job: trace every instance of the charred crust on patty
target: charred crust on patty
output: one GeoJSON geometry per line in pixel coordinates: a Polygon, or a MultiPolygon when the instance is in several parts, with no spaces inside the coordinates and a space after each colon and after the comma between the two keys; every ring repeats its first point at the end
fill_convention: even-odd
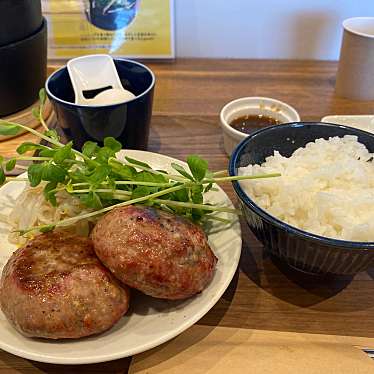
{"type": "Polygon", "coordinates": [[[140,206],[130,206],[115,209],[100,219],[91,234],[96,253],[101,260],[120,281],[149,295],[155,297],[169,299],[184,299],[200,292],[208,285],[213,276],[217,260],[208,243],[207,237],[201,227],[186,219],[152,207],[140,206]]]}
{"type": "Polygon", "coordinates": [[[120,284],[100,262],[95,253],[90,239],[59,232],[53,232],[37,236],[23,247],[15,251],[3,269],[2,277],[0,283],[0,306],[8,321],[21,333],[26,336],[57,339],[62,338],[78,338],[103,332],[113,326],[127,311],[129,304],[129,292],[126,286],[120,284]]]}

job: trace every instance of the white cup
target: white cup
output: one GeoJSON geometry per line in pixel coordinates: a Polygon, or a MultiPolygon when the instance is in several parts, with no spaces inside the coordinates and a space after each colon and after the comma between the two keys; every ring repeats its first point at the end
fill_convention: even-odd
{"type": "Polygon", "coordinates": [[[374,17],[357,17],[346,19],[343,23],[344,30],[336,82],[336,95],[356,100],[374,100],[374,17]]]}
{"type": "MultiPolygon", "coordinates": [[[[224,148],[227,154],[230,156],[237,145],[249,135],[237,130],[230,126],[230,123],[237,118],[248,115],[257,115],[261,114],[273,118],[280,123],[300,122],[300,116],[294,108],[284,102],[270,98],[264,97],[243,97],[230,102],[223,107],[220,113],[220,124],[223,132],[224,148]]],[[[254,127],[253,131],[259,129],[254,127]]]]}

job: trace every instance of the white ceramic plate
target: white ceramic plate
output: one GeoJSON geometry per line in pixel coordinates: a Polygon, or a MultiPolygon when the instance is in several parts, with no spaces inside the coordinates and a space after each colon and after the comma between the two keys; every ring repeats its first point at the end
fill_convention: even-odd
{"type": "MultiPolygon", "coordinates": [[[[92,337],[76,340],[54,341],[26,338],[18,333],[7,321],[0,311],[0,348],[15,355],[36,361],[63,364],[84,364],[108,361],[133,355],[145,351],[161,344],[173,338],[191,326],[207,313],[215,304],[223,294],[232,279],[238,265],[241,251],[241,232],[238,218],[224,213],[222,217],[234,219],[233,225],[222,227],[216,225],[208,236],[210,245],[218,258],[217,268],[213,279],[209,286],[200,294],[185,301],[176,302],[154,299],[139,293],[133,294],[130,310],[112,329],[105,333],[92,337]]],[[[11,210],[13,203],[24,187],[24,182],[10,182],[0,189],[0,213],[6,215],[11,210]]],[[[170,163],[178,161],[169,157],[154,153],[130,150],[124,152],[128,156],[142,160],[157,168],[170,169],[170,163]]],[[[0,269],[2,269],[8,258],[16,247],[8,243],[7,239],[8,227],[0,222],[0,269]]],[[[208,200],[220,204],[233,205],[222,189],[218,191],[210,191],[207,196],[208,200]]]]}
{"type": "Polygon", "coordinates": [[[374,115],[329,115],[331,116],[326,116],[321,119],[322,122],[332,123],[341,125],[345,125],[356,128],[373,133],[374,133],[374,115]]]}

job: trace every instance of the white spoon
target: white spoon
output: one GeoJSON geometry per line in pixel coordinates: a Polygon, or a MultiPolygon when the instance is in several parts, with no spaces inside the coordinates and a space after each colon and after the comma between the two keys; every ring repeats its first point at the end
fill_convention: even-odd
{"type": "Polygon", "coordinates": [[[68,62],[67,67],[75,94],[75,104],[84,105],[100,106],[127,102],[135,98],[135,95],[129,91],[124,89],[122,85],[113,60],[111,56],[102,54],[104,55],[92,55],[84,56],[73,59],[68,62]],[[100,89],[106,87],[113,87],[101,92],[92,99],[85,99],[83,92],[100,89]]]}

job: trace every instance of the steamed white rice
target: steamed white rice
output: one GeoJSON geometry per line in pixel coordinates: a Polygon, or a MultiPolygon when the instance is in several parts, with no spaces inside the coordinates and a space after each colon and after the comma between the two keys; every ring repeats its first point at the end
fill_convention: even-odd
{"type": "Polygon", "coordinates": [[[266,162],[261,165],[250,165],[239,169],[239,175],[250,175],[279,172],[283,176],[276,178],[240,181],[241,185],[246,192],[256,203],[270,214],[293,226],[312,233],[327,237],[353,241],[374,241],[374,167],[373,154],[369,153],[365,146],[357,141],[357,136],[344,136],[343,138],[333,137],[328,140],[318,139],[295,151],[291,157],[284,157],[275,150],[274,155],[266,158],[266,162]]]}

